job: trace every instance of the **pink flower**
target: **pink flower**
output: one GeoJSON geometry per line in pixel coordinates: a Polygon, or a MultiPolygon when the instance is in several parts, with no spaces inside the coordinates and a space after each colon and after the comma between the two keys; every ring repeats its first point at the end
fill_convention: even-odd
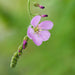
{"type": "Polygon", "coordinates": [[[50,33],[48,30],[52,29],[53,25],[54,24],[50,21],[44,21],[39,24],[40,19],[41,21],[41,16],[37,15],[39,16],[36,16],[32,19],[31,24],[33,27],[31,27],[29,26],[27,33],[28,37],[33,40],[34,43],[38,46],[40,46],[41,45],[43,41],[47,41],[49,38],[51,34],[50,33]]]}

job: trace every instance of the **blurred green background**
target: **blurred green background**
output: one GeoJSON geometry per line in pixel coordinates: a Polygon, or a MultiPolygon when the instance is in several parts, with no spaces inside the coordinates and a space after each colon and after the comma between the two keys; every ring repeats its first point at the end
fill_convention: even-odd
{"type": "Polygon", "coordinates": [[[28,25],[30,25],[30,18],[27,7],[27,0],[0,0],[0,75],[75,75],[75,0],[31,0],[31,10],[33,14],[38,13],[44,14],[48,14],[50,16],[41,20],[51,20],[54,24],[54,26],[52,30],[50,30],[51,34],[51,38],[46,42],[45,42],[40,46],[39,47],[34,44],[32,40],[29,40],[27,49],[24,52],[23,50],[23,54],[19,60],[18,63],[14,69],[10,68],[10,61],[13,54],[15,52],[22,41],[23,37],[26,35],[27,31],[28,25]],[[34,2],[36,2],[40,4],[45,6],[46,8],[43,10],[40,9],[33,6],[34,2]]]}

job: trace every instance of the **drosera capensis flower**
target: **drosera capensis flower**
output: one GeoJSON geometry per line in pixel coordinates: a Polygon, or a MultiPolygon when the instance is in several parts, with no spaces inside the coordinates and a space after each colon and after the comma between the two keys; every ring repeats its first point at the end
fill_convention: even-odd
{"type": "MultiPolygon", "coordinates": [[[[28,42],[29,39],[32,39],[34,43],[38,46],[40,46],[41,45],[43,41],[47,41],[50,37],[51,35],[49,31],[47,30],[51,30],[53,27],[53,22],[47,20],[40,23],[39,23],[41,19],[41,18],[48,17],[48,15],[38,15],[34,17],[33,17],[31,21],[31,25],[28,27],[27,34],[24,38],[21,44],[18,49],[13,55],[11,59],[10,67],[13,68],[15,67],[19,58],[22,54],[24,49],[26,49],[28,42]]],[[[33,15],[31,12],[30,7],[30,0],[28,0],[28,4],[29,14],[31,18],[33,15]]],[[[35,7],[40,7],[38,8],[44,9],[45,7],[37,3],[34,4],[35,7]]]]}
{"type": "Polygon", "coordinates": [[[41,20],[41,16],[39,15],[37,16],[36,16],[31,20],[31,24],[33,27],[33,28],[29,26],[27,33],[28,37],[33,40],[34,43],[38,46],[40,46],[41,45],[43,41],[47,41],[51,35],[49,31],[48,30],[52,29],[53,25],[54,24],[50,21],[44,21],[39,24],[40,20],[41,20]]]}

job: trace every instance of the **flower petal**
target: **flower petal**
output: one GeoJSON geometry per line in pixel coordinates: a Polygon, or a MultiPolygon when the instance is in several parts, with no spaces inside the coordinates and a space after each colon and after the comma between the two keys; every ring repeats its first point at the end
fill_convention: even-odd
{"type": "Polygon", "coordinates": [[[32,38],[33,33],[34,35],[34,30],[30,27],[29,26],[27,33],[28,36],[31,40],[32,38]]]}
{"type": "Polygon", "coordinates": [[[53,25],[54,24],[50,21],[44,21],[40,23],[39,26],[41,29],[48,30],[52,29],[53,25]]]}
{"type": "Polygon", "coordinates": [[[39,37],[40,36],[41,37],[43,41],[47,41],[49,39],[50,35],[51,35],[49,31],[40,31],[39,37]]]}
{"type": "Polygon", "coordinates": [[[42,40],[37,33],[34,33],[33,37],[32,38],[34,43],[38,46],[40,46],[42,44],[42,40]]]}
{"type": "Polygon", "coordinates": [[[41,18],[41,16],[37,15],[39,16],[36,16],[32,19],[31,24],[32,26],[36,27],[38,24],[41,18]]]}

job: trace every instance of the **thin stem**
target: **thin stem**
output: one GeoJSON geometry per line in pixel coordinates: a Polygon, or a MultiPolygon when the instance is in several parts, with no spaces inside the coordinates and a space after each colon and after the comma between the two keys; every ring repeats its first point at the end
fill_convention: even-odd
{"type": "Polygon", "coordinates": [[[33,14],[31,13],[30,4],[30,0],[28,0],[28,10],[30,17],[35,16],[38,14],[33,14]]]}
{"type": "Polygon", "coordinates": [[[30,0],[28,0],[28,9],[30,17],[32,16],[31,10],[30,7],[30,0]]]}

